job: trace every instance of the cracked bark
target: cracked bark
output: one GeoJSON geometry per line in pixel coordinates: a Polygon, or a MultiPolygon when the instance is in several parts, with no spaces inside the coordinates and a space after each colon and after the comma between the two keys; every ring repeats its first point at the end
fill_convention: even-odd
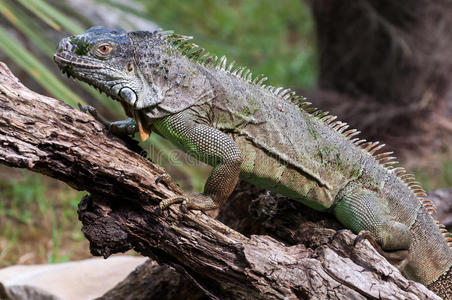
{"type": "Polygon", "coordinates": [[[182,299],[193,300],[204,299],[206,298],[200,289],[178,272],[166,265],[160,266],[154,261],[149,259],[146,262],[139,266],[122,281],[101,297],[96,300],[105,300],[128,299],[140,300],[151,299],[177,299],[184,295],[182,299]]]}
{"type": "Polygon", "coordinates": [[[65,182],[75,189],[90,192],[79,204],[79,218],[83,224],[83,232],[89,241],[92,254],[107,257],[111,254],[133,249],[154,259],[162,265],[167,264],[191,280],[210,298],[302,299],[308,298],[323,299],[440,299],[422,285],[406,279],[365,241],[353,246],[355,236],[348,231],[333,235],[339,226],[331,217],[315,212],[282,197],[265,192],[242,183],[218,217],[223,223],[197,211],[183,213],[176,205],[162,212],[158,206],[159,200],[182,193],[172,181],[155,183],[155,179],[165,171],[138,154],[121,140],[111,135],[90,116],[74,109],[57,100],[34,93],[23,86],[10,72],[4,64],[0,64],[0,162],[8,166],[24,168],[50,176],[65,182]]]}

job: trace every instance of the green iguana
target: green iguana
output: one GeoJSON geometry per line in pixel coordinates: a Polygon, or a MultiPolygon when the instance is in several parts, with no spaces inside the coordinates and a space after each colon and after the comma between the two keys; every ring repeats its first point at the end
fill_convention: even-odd
{"type": "Polygon", "coordinates": [[[82,34],[62,39],[53,58],[64,73],[90,84],[122,104],[129,119],[111,123],[110,129],[119,133],[135,133],[135,125],[143,141],[153,131],[166,138],[198,159],[214,167],[202,193],[167,200],[163,206],[183,200],[188,208],[206,210],[215,208],[230,196],[239,178],[270,190],[287,196],[317,210],[332,212],[342,224],[356,233],[364,232],[370,235],[385,256],[399,260],[399,266],[407,277],[422,283],[444,298],[452,299],[452,238],[442,225],[433,219],[434,207],[419,184],[404,168],[398,166],[391,152],[379,153],[383,145],[378,142],[370,142],[356,137],[360,132],[325,112],[315,109],[289,89],[277,88],[264,84],[267,78],[262,76],[254,77],[248,69],[228,64],[225,57],[218,58],[209,55],[205,50],[190,42],[191,38],[166,31],[146,32],[142,31],[130,32],[94,27],[82,34]]]}

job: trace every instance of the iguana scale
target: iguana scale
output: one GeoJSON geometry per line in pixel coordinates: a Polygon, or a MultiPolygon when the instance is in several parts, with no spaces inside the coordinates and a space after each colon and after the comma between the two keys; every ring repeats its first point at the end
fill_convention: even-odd
{"type": "MultiPolygon", "coordinates": [[[[96,87],[114,99],[120,101],[131,120],[111,123],[116,131],[134,132],[136,125],[142,139],[146,139],[153,130],[198,159],[213,166],[203,193],[186,198],[187,207],[205,210],[215,208],[230,196],[239,178],[291,198],[318,210],[332,212],[343,225],[357,233],[368,232],[387,256],[400,257],[403,273],[409,278],[425,284],[443,298],[452,298],[452,236],[433,218],[434,208],[417,181],[401,167],[396,167],[397,163],[391,152],[379,152],[383,145],[356,137],[359,132],[325,112],[313,108],[291,90],[264,85],[266,78],[261,76],[254,77],[248,69],[228,64],[225,57],[219,58],[211,56],[187,37],[163,31],[152,32],[111,30],[101,27],[94,27],[82,34],[63,39],[60,43],[54,59],[63,72],[96,87]]],[[[170,204],[179,199],[170,199],[166,204],[170,204]]]]}

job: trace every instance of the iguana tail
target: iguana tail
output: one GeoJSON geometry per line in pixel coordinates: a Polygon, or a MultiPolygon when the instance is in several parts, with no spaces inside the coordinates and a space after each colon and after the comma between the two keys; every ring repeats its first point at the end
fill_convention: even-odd
{"type": "MultiPolygon", "coordinates": [[[[390,253],[394,251],[409,250],[408,260],[402,272],[409,278],[425,284],[432,290],[445,299],[452,299],[452,238],[449,234],[430,214],[425,208],[417,204],[417,199],[402,202],[386,201],[378,192],[371,190],[356,182],[352,182],[342,189],[337,196],[333,211],[340,222],[357,233],[368,230],[384,252],[390,253]],[[412,204],[410,211],[415,216],[412,224],[403,221],[403,204],[412,204]],[[398,203],[394,208],[390,209],[389,204],[398,203]]],[[[394,195],[406,200],[410,195],[403,197],[403,193],[394,195]]],[[[387,192],[385,197],[391,197],[387,192]]]]}

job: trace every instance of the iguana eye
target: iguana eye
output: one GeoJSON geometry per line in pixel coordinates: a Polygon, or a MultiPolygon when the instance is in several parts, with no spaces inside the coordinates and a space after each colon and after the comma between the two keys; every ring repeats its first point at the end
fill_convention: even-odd
{"type": "Polygon", "coordinates": [[[111,52],[112,48],[110,45],[106,44],[101,44],[103,45],[98,46],[97,50],[100,54],[105,55],[111,52]]]}

